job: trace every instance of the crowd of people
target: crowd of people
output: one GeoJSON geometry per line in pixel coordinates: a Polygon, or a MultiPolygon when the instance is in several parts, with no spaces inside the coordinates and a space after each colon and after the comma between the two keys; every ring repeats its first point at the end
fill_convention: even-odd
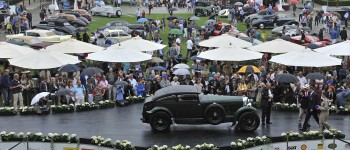
{"type": "Polygon", "coordinates": [[[32,28],[32,19],[33,17],[30,11],[26,10],[26,7],[22,6],[23,5],[19,5],[15,7],[15,12],[11,13],[9,8],[5,9],[7,10],[7,13],[4,18],[6,19],[1,19],[0,27],[5,30],[5,33],[10,34],[18,34],[21,32],[23,32],[31,28],[32,28]]]}

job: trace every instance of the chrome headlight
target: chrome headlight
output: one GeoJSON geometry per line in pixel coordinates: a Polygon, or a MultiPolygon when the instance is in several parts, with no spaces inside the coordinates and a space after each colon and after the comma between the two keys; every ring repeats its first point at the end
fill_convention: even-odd
{"type": "Polygon", "coordinates": [[[243,97],[243,105],[246,106],[251,107],[252,106],[251,101],[252,103],[252,99],[248,99],[248,97],[244,96],[243,97]]]}

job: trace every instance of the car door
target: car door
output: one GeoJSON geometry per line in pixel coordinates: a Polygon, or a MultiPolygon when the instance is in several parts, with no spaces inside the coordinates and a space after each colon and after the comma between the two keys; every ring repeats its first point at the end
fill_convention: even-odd
{"type": "Polygon", "coordinates": [[[178,95],[178,98],[177,103],[174,104],[174,108],[175,106],[176,108],[175,114],[176,118],[202,118],[203,116],[203,112],[202,107],[199,100],[198,95],[199,94],[180,94],[182,95],[178,95]]]}
{"type": "Polygon", "coordinates": [[[117,32],[110,32],[108,37],[106,37],[112,41],[112,44],[115,44],[119,42],[120,41],[119,38],[119,33],[117,32]]]}

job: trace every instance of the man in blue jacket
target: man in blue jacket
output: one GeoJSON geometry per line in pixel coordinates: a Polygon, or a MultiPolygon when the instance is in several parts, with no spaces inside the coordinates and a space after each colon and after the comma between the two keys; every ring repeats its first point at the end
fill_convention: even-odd
{"type": "Polygon", "coordinates": [[[0,79],[1,79],[0,82],[1,87],[2,91],[2,97],[3,103],[6,105],[4,106],[9,106],[9,91],[11,83],[11,79],[9,75],[9,69],[5,69],[4,73],[3,74],[0,79]]]}
{"type": "Polygon", "coordinates": [[[337,33],[333,28],[330,33],[331,38],[332,42],[332,44],[336,43],[337,35],[337,33]]]}

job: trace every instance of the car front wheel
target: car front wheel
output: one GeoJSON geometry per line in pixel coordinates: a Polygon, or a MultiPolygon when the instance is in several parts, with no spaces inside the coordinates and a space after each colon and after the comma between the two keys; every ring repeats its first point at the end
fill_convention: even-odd
{"type": "Polygon", "coordinates": [[[208,106],[205,110],[205,119],[211,124],[215,125],[219,124],[224,121],[225,117],[224,109],[221,105],[217,104],[212,104],[208,106]]]}
{"type": "Polygon", "coordinates": [[[122,13],[119,9],[116,13],[117,17],[121,17],[122,15],[122,13]]]}
{"type": "Polygon", "coordinates": [[[158,111],[158,112],[153,113],[150,118],[150,126],[156,131],[160,131],[158,132],[168,130],[171,124],[171,119],[169,115],[168,114],[168,113],[162,111],[158,111]]]}
{"type": "Polygon", "coordinates": [[[260,29],[264,29],[265,27],[265,25],[264,24],[260,24],[259,27],[260,29]]]}
{"type": "Polygon", "coordinates": [[[248,132],[256,130],[259,126],[260,124],[260,120],[259,116],[256,112],[250,111],[249,112],[245,112],[240,116],[238,121],[239,125],[240,128],[245,131],[250,131],[248,132]]]}

